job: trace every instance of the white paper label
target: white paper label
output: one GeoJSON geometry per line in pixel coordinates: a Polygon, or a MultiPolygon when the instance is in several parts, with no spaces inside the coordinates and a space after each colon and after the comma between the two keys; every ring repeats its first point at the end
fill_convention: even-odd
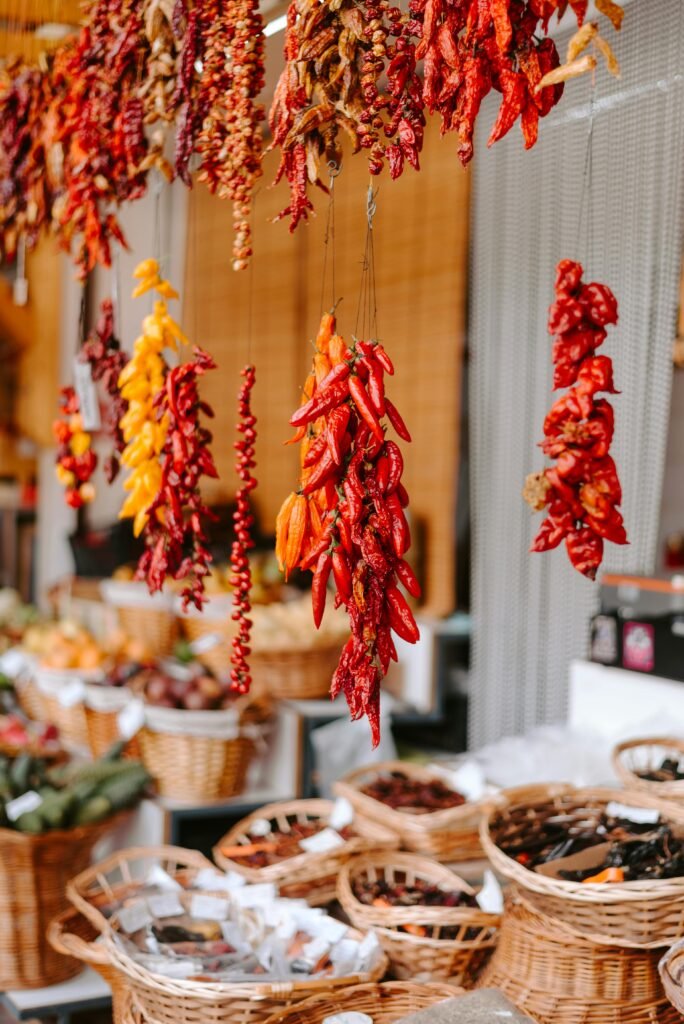
{"type": "Polygon", "coordinates": [[[332,944],[339,942],[346,934],[348,930],[348,926],[342,922],[328,916],[324,916],[315,925],[314,932],[317,936],[332,944]]]}
{"type": "Polygon", "coordinates": [[[471,760],[465,762],[452,772],[449,773],[449,783],[469,801],[475,801],[482,798],[486,790],[486,780],[481,767],[475,762],[471,760]]]}
{"type": "Polygon", "coordinates": [[[251,947],[245,938],[238,923],[234,921],[225,921],[221,923],[221,928],[223,939],[233,947],[238,952],[242,952],[251,951],[251,947]]]}
{"type": "Polygon", "coordinates": [[[120,737],[125,740],[129,740],[133,738],[144,724],[145,718],[145,712],[143,702],[139,700],[133,700],[121,710],[117,716],[117,725],[120,737]]]}
{"type": "Polygon", "coordinates": [[[5,652],[0,658],[0,672],[10,678],[14,678],[22,673],[28,666],[28,660],[23,652],[15,648],[5,652]]]}
{"type": "Polygon", "coordinates": [[[250,825],[249,831],[251,836],[258,837],[264,837],[270,834],[272,830],[271,822],[264,818],[256,818],[250,825]]]}
{"type": "Polygon", "coordinates": [[[84,430],[89,432],[99,430],[101,425],[100,413],[96,387],[92,377],[92,371],[90,363],[75,359],[74,364],[74,385],[79,401],[79,407],[84,430]]]}
{"type": "Polygon", "coordinates": [[[182,890],[182,886],[174,879],[159,865],[155,864],[150,869],[148,873],[147,880],[148,884],[156,886],[165,891],[178,892],[182,890]]]}
{"type": "Polygon", "coordinates": [[[351,824],[354,817],[354,810],[352,804],[345,797],[341,797],[336,800],[331,814],[329,820],[329,825],[332,829],[339,830],[351,824]]]}
{"type": "Polygon", "coordinates": [[[145,927],[153,922],[145,900],[140,899],[135,902],[121,909],[118,913],[117,917],[121,928],[129,934],[133,933],[145,927]]]}
{"type": "Polygon", "coordinates": [[[305,944],[302,949],[305,959],[313,964],[315,964],[324,956],[329,952],[330,947],[330,943],[319,935],[310,942],[305,944]]]}
{"type": "Polygon", "coordinates": [[[492,871],[486,870],[484,874],[484,883],[476,898],[480,909],[487,913],[498,914],[503,913],[503,895],[501,887],[496,877],[492,871]]]}
{"type": "Polygon", "coordinates": [[[19,276],[14,279],[12,289],[13,304],[18,307],[23,307],[27,305],[28,301],[29,287],[29,283],[27,277],[19,276]]]}
{"type": "Polygon", "coordinates": [[[320,853],[332,850],[344,845],[345,841],[333,828],[324,828],[323,830],[309,837],[302,839],[299,844],[301,848],[307,852],[314,853],[320,853]]]}
{"type": "Polygon", "coordinates": [[[241,875],[234,871],[230,871],[223,873],[210,868],[203,869],[195,876],[193,884],[194,888],[213,891],[231,891],[237,888],[242,887],[246,884],[246,879],[241,875]]]}
{"type": "Polygon", "coordinates": [[[364,961],[372,955],[379,947],[379,942],[375,932],[367,932],[359,945],[358,952],[359,958],[364,961]]]}
{"type": "Polygon", "coordinates": [[[373,1018],[366,1014],[356,1011],[344,1011],[346,1012],[337,1013],[326,1017],[322,1020],[321,1024],[373,1024],[373,1018]]]}
{"type": "Polygon", "coordinates": [[[162,918],[176,916],[184,914],[184,909],[176,893],[172,892],[165,892],[161,894],[149,896],[147,902],[151,913],[157,918],[162,918]]]}
{"type": "Polygon", "coordinates": [[[60,686],[56,693],[58,702],[62,707],[67,708],[72,707],[84,700],[85,696],[85,685],[83,680],[77,678],[69,681],[60,686]]]}
{"type": "Polygon", "coordinates": [[[5,809],[8,819],[13,822],[17,820],[21,815],[35,810],[42,805],[43,799],[36,791],[29,791],[14,799],[6,804],[5,809]]]}
{"type": "Polygon", "coordinates": [[[191,898],[190,913],[193,918],[217,921],[224,921],[229,917],[230,909],[230,904],[228,900],[223,898],[204,893],[197,893],[191,898]]]}
{"type": "Polygon", "coordinates": [[[233,898],[236,903],[243,908],[262,907],[274,901],[276,897],[276,886],[272,883],[260,883],[258,884],[245,886],[234,891],[233,898]]]}
{"type": "Polygon", "coordinates": [[[200,637],[188,645],[191,652],[196,655],[202,654],[208,652],[224,641],[222,637],[219,633],[209,633],[200,637]]]}
{"type": "Polygon", "coordinates": [[[610,801],[606,807],[606,815],[610,817],[624,818],[639,824],[656,824],[660,818],[660,812],[654,809],[634,807],[614,801],[610,801]]]}

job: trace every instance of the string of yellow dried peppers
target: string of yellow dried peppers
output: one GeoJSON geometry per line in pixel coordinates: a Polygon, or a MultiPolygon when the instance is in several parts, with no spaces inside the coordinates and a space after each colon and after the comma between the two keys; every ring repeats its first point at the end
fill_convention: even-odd
{"type": "Polygon", "coordinates": [[[289,422],[298,429],[289,443],[300,443],[301,473],[300,486],[285,499],[276,521],[276,555],[286,574],[296,567],[313,572],[312,599],[314,622],[319,627],[325,610],[327,583],[332,574],[336,592],[335,604],[346,606],[352,631],[332,680],[331,696],[344,692],[353,718],[368,716],[374,747],[379,743],[380,682],[397,656],[392,632],[410,644],[419,640],[419,630],[399,583],[414,597],[420,597],[419,583],[405,558],[410,546],[410,531],[404,511],[410,499],[402,482],[403,457],[398,443],[385,437],[386,419],[402,441],[412,440],[400,413],[385,395],[385,376],[395,372],[385,348],[377,342],[353,339],[349,347],[336,331],[334,314],[324,314],[317,336],[313,368],[304,385],[302,403],[289,422]]]}

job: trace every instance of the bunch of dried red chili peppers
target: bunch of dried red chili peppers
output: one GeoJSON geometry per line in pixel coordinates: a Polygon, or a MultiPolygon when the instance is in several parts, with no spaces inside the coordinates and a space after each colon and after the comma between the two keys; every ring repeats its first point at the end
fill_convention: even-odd
{"type": "Polygon", "coordinates": [[[92,447],[92,437],[83,427],[78,397],[73,387],[64,387],[60,394],[61,418],[56,419],[53,424],[53,435],[57,444],[56,463],[56,473],[59,483],[65,487],[65,502],[73,508],[79,508],[95,499],[95,489],[91,481],[97,465],[97,456],[92,447]]]}
{"type": "Polygon", "coordinates": [[[232,641],[233,651],[231,655],[231,679],[233,688],[242,693],[248,693],[251,683],[251,676],[248,659],[250,652],[249,646],[252,622],[249,616],[250,610],[251,573],[248,552],[254,545],[251,532],[254,521],[250,499],[251,492],[257,487],[257,481],[252,472],[255,466],[256,418],[251,409],[251,394],[255,381],[255,368],[248,364],[241,372],[244,379],[238,395],[238,405],[239,421],[236,428],[242,436],[233,444],[237,452],[236,471],[241,483],[236,496],[237,506],[233,516],[235,532],[231,553],[231,561],[234,610],[231,617],[238,623],[238,632],[232,641]]]}
{"type": "Polygon", "coordinates": [[[318,627],[324,614],[328,579],[332,573],[336,591],[335,604],[346,606],[352,631],[332,680],[332,697],[344,690],[353,718],[368,715],[374,746],[379,742],[380,681],[397,655],[391,631],[410,644],[419,640],[419,629],[398,582],[414,597],[420,596],[420,586],[405,557],[410,545],[410,532],[404,511],[410,499],[402,482],[403,458],[398,444],[385,438],[385,416],[399,437],[408,442],[411,437],[397,409],[385,395],[384,374],[393,375],[394,368],[383,346],[375,341],[354,340],[349,348],[335,329],[335,316],[325,313],[317,335],[313,370],[305,383],[302,404],[290,421],[297,429],[291,442],[301,442],[301,480],[299,489],[287,496],[276,522],[276,554],[286,573],[297,567],[313,572],[312,597],[314,621],[318,627]]]}
{"type": "Polygon", "coordinates": [[[615,464],[609,452],[614,430],[614,410],[606,398],[596,398],[597,393],[614,393],[612,359],[595,353],[607,336],[606,326],[618,323],[618,310],[616,298],[605,284],[582,282],[583,269],[579,263],[566,259],[559,262],[555,284],[556,298],[549,311],[548,330],[553,335],[554,387],[570,389],[555,402],[545,420],[542,451],[555,461],[555,465],[529,477],[523,494],[534,510],[546,509],[546,517],[532,545],[532,551],[550,550],[564,540],[572,564],[579,571],[593,580],[602,560],[604,539],[623,546],[628,540],[618,507],[623,496],[615,464]]]}

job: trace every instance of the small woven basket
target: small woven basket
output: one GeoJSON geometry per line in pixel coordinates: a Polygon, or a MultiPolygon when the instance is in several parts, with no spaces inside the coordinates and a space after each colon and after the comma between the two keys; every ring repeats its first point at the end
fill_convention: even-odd
{"type": "Polygon", "coordinates": [[[593,820],[598,822],[608,802],[615,801],[628,806],[657,810],[679,830],[684,831],[684,809],[640,792],[595,788],[573,789],[565,787],[559,791],[552,787],[546,797],[520,801],[500,794],[498,806],[491,811],[481,825],[482,845],[495,870],[521,887],[527,902],[544,915],[554,918],[579,936],[599,944],[639,948],[656,948],[669,945],[684,933],[684,878],[646,880],[609,884],[575,882],[547,876],[529,869],[502,851],[501,845],[526,840],[550,820],[568,827],[576,822],[585,825],[593,820]]]}
{"type": "Polygon", "coordinates": [[[396,836],[381,825],[356,815],[352,824],[357,835],[337,848],[320,853],[304,852],[262,868],[248,868],[222,853],[222,849],[251,843],[249,836],[252,821],[265,819],[276,825],[280,831],[288,832],[294,822],[327,821],[334,806],[333,801],[309,799],[269,804],[239,821],[219,842],[213,850],[214,859],[221,868],[241,873],[250,883],[271,882],[278,886],[282,896],[290,898],[303,898],[312,906],[323,906],[335,899],[338,874],[344,863],[356,854],[378,848],[391,848],[397,845],[396,836]]]}
{"type": "Polygon", "coordinates": [[[402,849],[434,858],[445,863],[459,862],[481,858],[483,854],[478,832],[480,821],[486,806],[485,802],[468,802],[460,806],[422,814],[393,808],[362,792],[362,788],[380,775],[398,771],[417,781],[430,782],[438,778],[437,774],[423,767],[402,761],[388,761],[355,770],[333,785],[333,792],[347,798],[358,813],[387,827],[398,835],[402,849]]]}
{"type": "MultiPolygon", "coordinates": [[[[86,688],[84,708],[89,748],[94,758],[99,758],[121,739],[118,721],[118,715],[128,704],[133,699],[133,695],[127,687],[113,687],[104,685],[88,684],[86,688]]],[[[136,736],[126,744],[122,756],[140,760],[141,754],[136,736]]]]}
{"type": "Polygon", "coordinates": [[[140,847],[117,851],[98,863],[84,870],[68,882],[66,892],[69,901],[84,918],[88,920],[99,935],[105,934],[109,928],[106,908],[113,905],[119,900],[136,892],[145,882],[147,870],[153,866],[159,866],[168,874],[182,883],[189,883],[198,871],[213,868],[211,862],[199,852],[169,845],[156,847],[140,847]]]}
{"type": "Polygon", "coordinates": [[[15,688],[18,702],[20,707],[29,718],[35,721],[43,721],[43,708],[42,697],[36,681],[31,675],[23,675],[15,684],[15,688]]]}
{"type": "Polygon", "coordinates": [[[183,632],[187,640],[192,643],[212,635],[220,638],[220,641],[208,649],[200,652],[197,656],[198,660],[205,665],[219,678],[223,678],[229,675],[231,667],[232,640],[236,633],[235,624],[230,617],[223,619],[206,618],[205,616],[188,616],[181,619],[183,632]]]}
{"type": "Polygon", "coordinates": [[[87,681],[101,677],[100,671],[60,670],[37,668],[35,674],[36,682],[39,693],[40,711],[41,720],[54,724],[58,729],[62,740],[67,745],[85,749],[88,745],[88,739],[84,705],[82,696],[72,702],[65,703],[64,696],[69,688],[74,687],[83,689],[87,681]]]}
{"type": "Polygon", "coordinates": [[[389,959],[392,973],[396,978],[424,981],[447,979],[465,987],[471,986],[496,945],[500,917],[475,908],[419,907],[374,907],[360,902],[353,891],[355,882],[385,880],[391,884],[412,885],[419,881],[438,886],[446,891],[462,891],[473,895],[474,889],[443,865],[416,855],[388,851],[362,855],[343,865],[338,878],[337,895],[342,908],[356,928],[374,930],[389,959]],[[427,931],[423,937],[402,930],[406,926],[427,931]],[[442,938],[443,928],[456,929],[455,937],[442,938]]]}
{"type": "Polygon", "coordinates": [[[658,770],[665,757],[672,757],[676,760],[684,762],[684,739],[665,737],[651,737],[630,740],[615,747],[612,758],[614,770],[625,788],[646,793],[657,798],[669,800],[684,800],[684,780],[676,781],[652,781],[641,778],[639,772],[658,770]]]}
{"type": "Polygon", "coordinates": [[[406,1016],[462,994],[460,988],[444,984],[419,984],[408,982],[389,982],[378,984],[356,985],[324,995],[314,996],[284,1012],[278,1012],[269,1018],[267,1024],[319,1024],[327,1017],[351,1011],[371,1016],[374,1024],[393,1024],[406,1016]]]}
{"type": "Polygon", "coordinates": [[[257,748],[263,729],[261,712],[253,714],[252,704],[236,702],[235,707],[227,711],[192,711],[145,706],[146,723],[137,735],[143,762],[156,781],[161,796],[184,802],[201,802],[225,798],[240,794],[245,788],[248,770],[257,748]]]}
{"type": "Polygon", "coordinates": [[[305,649],[253,650],[250,659],[250,666],[256,691],[267,694],[274,699],[310,700],[326,698],[329,694],[332,677],[339,660],[340,641],[323,646],[305,649]]]}
{"type": "Polygon", "coordinates": [[[107,951],[102,942],[98,941],[100,934],[93,924],[77,908],[71,907],[53,919],[48,928],[47,937],[50,944],[60,954],[90,966],[101,976],[112,992],[112,1014],[113,1024],[126,1024],[130,1011],[130,1000],[125,978],[112,965],[107,951]]]}
{"type": "Polygon", "coordinates": [[[680,940],[665,953],[659,964],[659,972],[667,998],[671,1005],[684,1017],[684,940],[680,940]]]}
{"type": "Polygon", "coordinates": [[[348,986],[380,981],[387,970],[387,959],[382,955],[371,970],[343,977],[311,979],[294,982],[265,983],[219,983],[179,980],[152,973],[139,965],[120,949],[110,935],[105,940],[113,965],[125,975],[132,994],[132,1005],[149,1024],[259,1024],[275,1013],[283,1011],[313,995],[330,995],[337,990],[348,986]]]}
{"type": "Polygon", "coordinates": [[[81,970],[76,962],[57,953],[47,940],[46,932],[49,922],[67,908],[66,885],[73,872],[83,870],[89,862],[94,845],[125,816],[118,815],[100,823],[67,830],[56,830],[35,836],[0,827],[0,914],[3,924],[0,934],[0,990],[43,987],[65,981],[81,970]]]}
{"type": "Polygon", "coordinates": [[[136,642],[143,646],[150,656],[155,657],[171,656],[178,637],[178,624],[172,613],[168,610],[159,608],[133,607],[118,607],[117,611],[121,628],[131,640],[136,642]]]}

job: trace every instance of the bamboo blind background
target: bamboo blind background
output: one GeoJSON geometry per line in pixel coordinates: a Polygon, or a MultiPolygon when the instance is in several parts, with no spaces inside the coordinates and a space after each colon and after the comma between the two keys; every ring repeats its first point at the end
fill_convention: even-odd
{"type": "MultiPolygon", "coordinates": [[[[456,489],[459,442],[461,381],[467,273],[468,177],[459,166],[453,144],[441,138],[435,125],[427,133],[420,175],[408,170],[396,183],[382,176],[374,225],[379,332],[397,368],[387,391],[406,419],[414,439],[406,449],[405,479],[411,495],[411,512],[424,537],[427,605],[434,613],[448,613],[454,606],[456,489]]],[[[253,403],[258,420],[257,473],[261,484],[255,495],[262,527],[270,531],[279,505],[294,484],[297,471],[297,453],[281,444],[289,436],[288,417],[298,404],[301,386],[310,364],[310,342],[320,318],[327,199],[321,192],[314,197],[318,217],[291,236],[285,223],[268,223],[287,202],[285,187],[269,188],[276,166],[274,154],[268,155],[255,213],[251,357],[258,371],[253,403]]],[[[192,192],[189,215],[183,324],[193,340],[211,352],[220,368],[203,380],[203,392],[216,411],[215,447],[224,495],[231,489],[236,394],[240,369],[248,358],[248,335],[250,272],[236,274],[230,269],[231,209],[199,187],[192,192]]],[[[365,206],[369,175],[362,155],[347,161],[335,184],[336,274],[339,330],[347,337],[354,331],[366,226],[365,206]]],[[[330,251],[325,306],[330,307],[330,251]]]]}

